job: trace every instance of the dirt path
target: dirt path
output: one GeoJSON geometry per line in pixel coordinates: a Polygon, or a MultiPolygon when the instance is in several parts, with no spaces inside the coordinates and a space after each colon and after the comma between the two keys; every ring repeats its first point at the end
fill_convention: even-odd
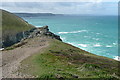
{"type": "Polygon", "coordinates": [[[20,62],[30,56],[38,52],[42,51],[42,49],[47,47],[48,45],[48,40],[47,42],[46,38],[39,38],[37,37],[28,41],[27,42],[26,44],[20,47],[16,48],[12,50],[3,51],[2,54],[2,74],[3,78],[19,78],[23,77],[21,78],[26,77],[30,77],[30,75],[25,75],[18,73],[16,73],[16,72],[20,65],[20,62]]]}

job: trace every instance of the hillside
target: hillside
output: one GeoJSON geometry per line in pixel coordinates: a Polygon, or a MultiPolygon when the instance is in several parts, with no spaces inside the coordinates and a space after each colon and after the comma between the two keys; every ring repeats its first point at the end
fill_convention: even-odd
{"type": "MultiPolygon", "coordinates": [[[[105,80],[108,79],[115,80],[120,79],[120,75],[118,65],[119,67],[120,62],[117,61],[112,59],[100,56],[98,56],[78,48],[66,43],[62,42],[62,39],[61,41],[60,36],[53,34],[55,33],[50,32],[48,26],[45,26],[40,28],[36,28],[30,29],[33,28],[28,26],[26,29],[23,30],[21,27],[20,31],[18,29],[16,24],[13,28],[12,24],[7,24],[6,21],[2,21],[4,22],[3,24],[7,26],[3,29],[6,33],[6,35],[10,35],[6,32],[16,31],[15,33],[11,33],[14,35],[18,32],[25,31],[24,32],[24,37],[20,38],[23,39],[17,43],[16,43],[11,46],[5,48],[2,52],[2,64],[3,74],[3,78],[41,78],[47,80],[52,80],[49,78],[66,79],[70,79],[72,80],[78,78],[86,78],[89,80],[91,77],[91,80],[98,78],[101,80],[101,78],[105,80]],[[7,27],[11,27],[9,30],[7,27]]],[[[9,16],[6,18],[9,20],[15,15],[7,12],[7,13],[9,16]]],[[[19,24],[17,25],[20,25],[25,23],[28,25],[30,25],[20,18],[19,19],[23,21],[19,24]]],[[[6,10],[4,14],[3,12],[3,15],[6,14],[6,10]]],[[[14,23],[14,19],[13,22],[11,21],[9,22],[13,23],[14,23]]],[[[23,29],[25,27],[24,25],[23,29]]]]}
{"type": "Polygon", "coordinates": [[[16,42],[20,40],[16,40],[16,35],[21,32],[29,30],[32,28],[33,28],[35,27],[31,25],[25,21],[21,18],[11,13],[4,10],[1,10],[0,8],[0,12],[2,12],[2,35],[3,45],[2,46],[4,47],[9,46],[15,43],[16,42]]]}
{"type": "Polygon", "coordinates": [[[85,51],[73,46],[62,42],[54,39],[49,39],[49,46],[47,48],[43,49],[43,52],[38,52],[34,55],[28,58],[21,62],[21,66],[18,71],[25,74],[31,75],[35,77],[42,78],[119,78],[118,66],[119,62],[115,61],[115,60],[100,56],[95,55],[85,51]]]}
{"type": "Polygon", "coordinates": [[[23,17],[33,17],[46,16],[55,16],[55,14],[49,13],[14,13],[18,16],[23,17]]]}

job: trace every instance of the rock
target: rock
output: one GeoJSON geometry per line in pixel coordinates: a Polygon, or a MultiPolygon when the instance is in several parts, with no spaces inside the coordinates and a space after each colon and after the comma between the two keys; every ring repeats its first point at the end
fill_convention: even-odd
{"type": "Polygon", "coordinates": [[[56,78],[60,79],[64,79],[63,78],[61,75],[57,74],[56,73],[56,78]]]}
{"type": "Polygon", "coordinates": [[[13,36],[13,35],[9,37],[8,35],[5,40],[2,42],[2,46],[5,47],[7,47],[19,42],[20,42],[26,39],[37,37],[45,36],[50,38],[55,39],[62,41],[60,38],[61,37],[49,31],[48,26],[42,26],[44,27],[36,28],[32,28],[31,30],[18,33],[17,34],[13,36]]]}
{"type": "Polygon", "coordinates": [[[45,26],[44,26],[41,28],[48,29],[49,30],[47,25],[45,26]]]}
{"type": "Polygon", "coordinates": [[[73,78],[78,78],[78,76],[76,75],[72,75],[73,78]]]}
{"type": "Polygon", "coordinates": [[[57,71],[62,71],[64,69],[57,69],[57,71]]]}

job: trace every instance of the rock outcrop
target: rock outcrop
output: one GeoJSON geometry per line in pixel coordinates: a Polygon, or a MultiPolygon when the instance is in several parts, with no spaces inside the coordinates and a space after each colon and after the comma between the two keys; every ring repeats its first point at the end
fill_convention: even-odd
{"type": "Polygon", "coordinates": [[[10,36],[6,37],[6,39],[1,43],[3,43],[3,47],[8,47],[10,43],[11,44],[14,44],[23,40],[36,37],[44,37],[42,36],[46,37],[59,40],[62,41],[60,38],[60,36],[56,35],[53,33],[49,31],[48,26],[42,26],[44,27],[36,28],[32,28],[31,30],[18,33],[16,35],[9,37],[10,36]]]}
{"type": "Polygon", "coordinates": [[[37,37],[42,37],[43,36],[55,39],[62,41],[60,38],[61,37],[49,31],[48,26],[44,26],[39,28],[34,28],[29,31],[24,32],[23,37],[23,39],[37,37]]]}

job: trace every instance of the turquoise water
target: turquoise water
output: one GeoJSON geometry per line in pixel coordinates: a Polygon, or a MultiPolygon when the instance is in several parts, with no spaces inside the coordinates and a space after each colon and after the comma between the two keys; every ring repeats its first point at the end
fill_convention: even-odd
{"type": "Polygon", "coordinates": [[[117,46],[118,38],[118,23],[117,16],[64,16],[60,15],[62,16],[49,16],[31,17],[22,17],[31,24],[36,25],[34,26],[40,27],[46,25],[48,25],[50,30],[51,31],[58,35],[60,35],[63,41],[71,44],[75,46],[90,52],[94,54],[111,58],[115,58],[113,57],[118,56],[118,44],[117,46]]]}

